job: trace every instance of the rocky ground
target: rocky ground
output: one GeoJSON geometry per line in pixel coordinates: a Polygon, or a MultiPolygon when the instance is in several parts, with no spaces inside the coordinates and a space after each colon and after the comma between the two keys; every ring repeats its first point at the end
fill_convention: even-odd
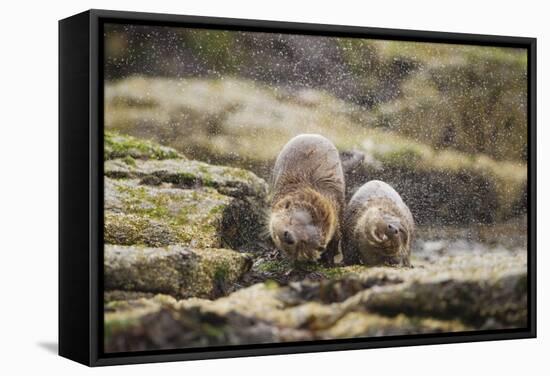
{"type": "Polygon", "coordinates": [[[281,258],[266,236],[264,223],[267,193],[267,182],[250,171],[190,160],[176,150],[116,133],[107,132],[105,138],[105,233],[104,272],[105,350],[109,352],[325,339],[524,327],[527,319],[527,275],[524,224],[520,217],[501,224],[461,227],[421,226],[413,254],[413,268],[403,268],[350,266],[328,268],[310,264],[290,265],[281,258]]]}

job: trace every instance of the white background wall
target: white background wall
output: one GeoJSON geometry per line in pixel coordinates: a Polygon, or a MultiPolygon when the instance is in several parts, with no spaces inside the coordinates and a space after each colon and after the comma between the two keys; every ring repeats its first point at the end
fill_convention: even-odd
{"type": "Polygon", "coordinates": [[[174,374],[229,375],[338,375],[351,374],[374,375],[455,375],[482,374],[501,375],[542,374],[550,368],[548,289],[550,285],[547,227],[550,223],[543,213],[550,210],[548,166],[550,162],[550,149],[541,147],[550,141],[549,129],[544,126],[548,119],[548,79],[550,28],[544,1],[508,1],[488,2],[465,0],[451,2],[411,0],[364,1],[338,0],[325,2],[290,0],[252,1],[230,0],[146,1],[142,0],[115,1],[45,2],[4,1],[2,7],[0,60],[0,222],[0,374],[22,374],[25,370],[59,375],[102,374],[108,375],[174,374]],[[57,331],[57,20],[90,8],[98,8],[335,24],[538,37],[538,130],[539,200],[538,295],[539,339],[524,340],[339,352],[286,356],[277,356],[90,369],[54,355],[57,331]]]}

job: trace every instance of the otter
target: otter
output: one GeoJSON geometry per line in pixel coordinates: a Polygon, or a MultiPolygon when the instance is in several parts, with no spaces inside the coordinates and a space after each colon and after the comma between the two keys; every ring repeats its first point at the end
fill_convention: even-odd
{"type": "Polygon", "coordinates": [[[344,214],[344,237],[342,250],[345,264],[353,264],[362,263],[368,265],[401,265],[410,267],[411,246],[414,233],[414,221],[411,212],[398,193],[390,185],[381,181],[373,180],[366,183],[357,190],[348,204],[344,214]]]}
{"type": "Polygon", "coordinates": [[[340,226],[345,202],[345,186],[343,170],[338,151],[331,141],[320,135],[314,134],[302,134],[291,139],[283,148],[279,154],[274,165],[271,182],[271,193],[269,222],[269,232],[276,247],[293,261],[319,261],[329,264],[334,264],[334,257],[338,255],[341,232],[340,226]]]}

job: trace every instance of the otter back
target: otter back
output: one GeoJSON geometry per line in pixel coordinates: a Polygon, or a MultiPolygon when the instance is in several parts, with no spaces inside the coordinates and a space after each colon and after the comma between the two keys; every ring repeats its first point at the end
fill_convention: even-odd
{"type": "Polygon", "coordinates": [[[343,172],[338,151],[331,141],[320,135],[312,134],[303,134],[295,137],[286,144],[278,156],[273,169],[272,184],[274,195],[273,200],[275,201],[277,195],[285,194],[288,189],[298,184],[308,184],[339,203],[340,210],[343,206],[345,186],[343,172]]]}

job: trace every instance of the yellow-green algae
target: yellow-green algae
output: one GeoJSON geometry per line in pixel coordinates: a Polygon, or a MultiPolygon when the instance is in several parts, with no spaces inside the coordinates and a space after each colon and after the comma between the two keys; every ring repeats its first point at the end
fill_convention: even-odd
{"type": "Polygon", "coordinates": [[[190,245],[197,248],[221,246],[221,239],[220,228],[224,209],[230,204],[233,199],[218,193],[214,188],[199,188],[193,190],[139,186],[135,182],[124,180],[108,180],[109,187],[119,201],[118,207],[111,208],[107,207],[105,222],[106,242],[114,244],[143,244],[155,246],[160,245],[175,244],[190,245]],[[165,233],[164,243],[151,243],[151,238],[158,238],[155,233],[159,234],[165,233]],[[116,213],[121,210],[124,214],[116,213]]]}
{"type": "Polygon", "coordinates": [[[106,131],[104,134],[104,156],[105,160],[118,158],[122,158],[131,165],[132,158],[147,159],[155,159],[160,160],[174,158],[185,158],[175,150],[144,139],[140,139],[127,135],[123,135],[119,133],[110,131],[106,131]]]}
{"type": "Polygon", "coordinates": [[[214,297],[222,293],[227,286],[237,281],[243,274],[249,270],[251,263],[249,256],[232,250],[215,248],[186,248],[179,246],[173,246],[153,248],[136,246],[124,246],[106,245],[104,252],[104,282],[106,289],[113,290],[134,291],[169,294],[173,296],[184,297],[214,297]]]}

